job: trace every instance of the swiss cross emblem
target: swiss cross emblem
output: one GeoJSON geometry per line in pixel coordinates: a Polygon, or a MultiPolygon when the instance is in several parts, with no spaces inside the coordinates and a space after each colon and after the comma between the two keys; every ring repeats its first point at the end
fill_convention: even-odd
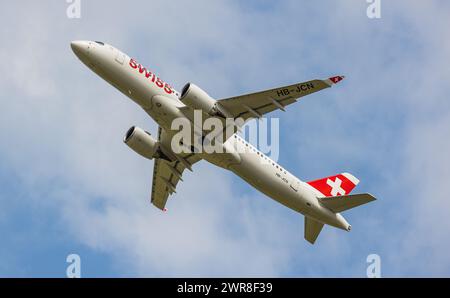
{"type": "Polygon", "coordinates": [[[335,84],[341,81],[341,79],[342,81],[344,77],[340,76],[336,76],[334,77],[328,78],[335,84]]]}
{"type": "Polygon", "coordinates": [[[341,195],[341,196],[346,194],[346,191],[341,187],[342,181],[342,180],[337,177],[336,176],[335,181],[333,181],[328,178],[326,183],[331,187],[331,195],[334,196],[341,195]]]}

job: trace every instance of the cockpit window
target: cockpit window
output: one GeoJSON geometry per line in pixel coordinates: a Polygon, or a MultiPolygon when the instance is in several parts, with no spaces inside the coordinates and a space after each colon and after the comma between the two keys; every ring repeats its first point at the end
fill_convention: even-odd
{"type": "Polygon", "coordinates": [[[97,44],[104,45],[104,43],[100,41],[95,41],[97,44]]]}

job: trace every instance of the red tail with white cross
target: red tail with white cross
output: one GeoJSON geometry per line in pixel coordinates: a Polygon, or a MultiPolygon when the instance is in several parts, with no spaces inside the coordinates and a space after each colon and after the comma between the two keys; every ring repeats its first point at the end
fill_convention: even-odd
{"type": "Polygon", "coordinates": [[[336,175],[319,179],[312,181],[306,182],[311,186],[319,192],[325,197],[339,196],[348,195],[355,187],[359,182],[357,178],[352,175],[348,173],[342,173],[337,175],[336,175]]]}

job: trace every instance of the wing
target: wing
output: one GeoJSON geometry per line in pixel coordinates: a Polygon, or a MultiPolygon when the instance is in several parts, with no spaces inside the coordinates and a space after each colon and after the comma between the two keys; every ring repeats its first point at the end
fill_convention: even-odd
{"type": "MultiPolygon", "coordinates": [[[[190,171],[192,165],[202,159],[196,154],[190,153],[175,155],[172,151],[171,155],[175,158],[171,161],[164,159],[155,159],[154,166],[152,186],[151,203],[161,210],[165,210],[165,206],[169,195],[176,192],[176,187],[179,181],[182,180],[182,174],[187,167],[190,171]]],[[[158,133],[158,139],[163,150],[168,153],[170,146],[170,137],[160,126],[158,133]]]]}
{"type": "Polygon", "coordinates": [[[284,111],[286,106],[296,102],[299,98],[332,86],[344,79],[344,76],[336,76],[323,80],[313,80],[292,85],[281,87],[259,92],[239,96],[220,100],[218,102],[226,111],[230,113],[233,118],[243,118],[244,121],[254,118],[261,118],[263,115],[273,111],[279,109],[284,111]]]}

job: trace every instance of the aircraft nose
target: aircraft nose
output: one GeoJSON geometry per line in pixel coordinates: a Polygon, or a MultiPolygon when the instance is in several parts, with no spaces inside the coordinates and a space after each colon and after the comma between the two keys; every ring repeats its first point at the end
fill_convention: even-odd
{"type": "Polygon", "coordinates": [[[85,56],[88,54],[89,47],[89,43],[86,41],[72,41],[71,43],[71,47],[76,56],[80,57],[80,55],[85,56]]]}

